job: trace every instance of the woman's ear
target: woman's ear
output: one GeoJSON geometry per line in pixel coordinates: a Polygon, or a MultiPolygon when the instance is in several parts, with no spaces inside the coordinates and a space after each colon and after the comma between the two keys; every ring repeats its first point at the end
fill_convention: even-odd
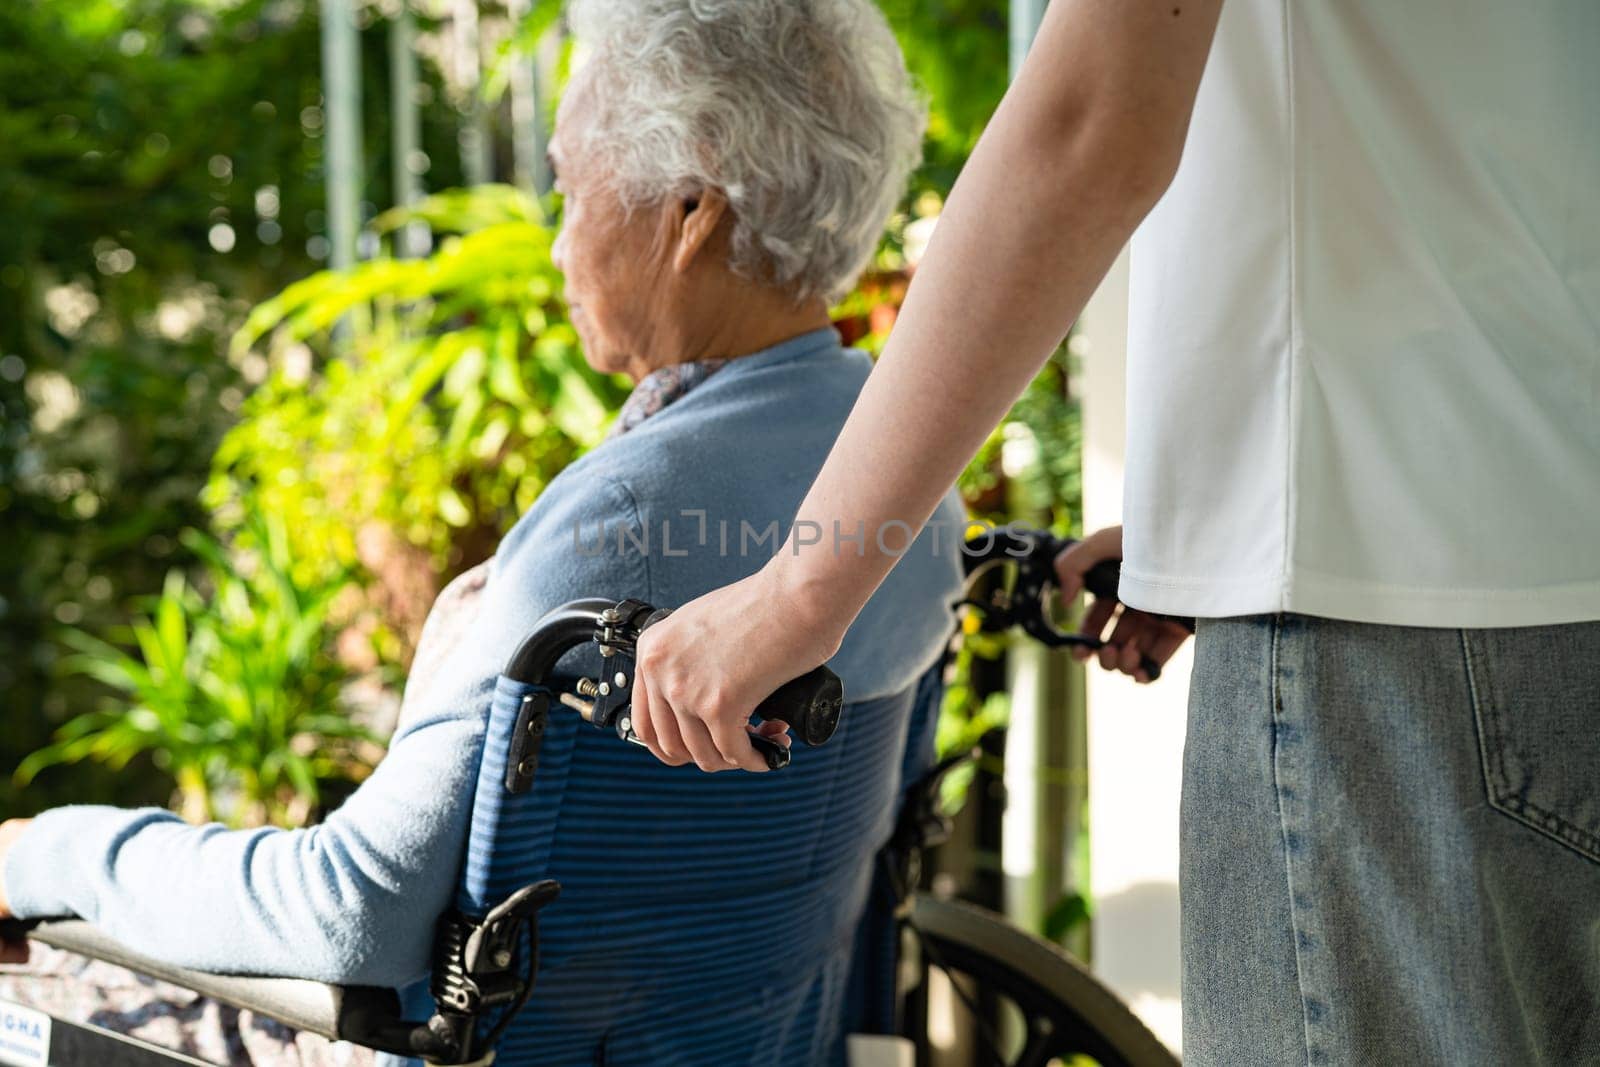
{"type": "Polygon", "coordinates": [[[710,243],[718,228],[729,213],[729,205],[725,196],[720,190],[708,188],[683,199],[681,207],[683,213],[673,260],[674,268],[681,273],[687,271],[696,258],[710,243]]]}

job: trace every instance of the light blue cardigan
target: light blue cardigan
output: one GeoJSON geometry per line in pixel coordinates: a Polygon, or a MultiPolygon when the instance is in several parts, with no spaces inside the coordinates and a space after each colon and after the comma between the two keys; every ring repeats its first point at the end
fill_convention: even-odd
{"type": "MultiPolygon", "coordinates": [[[[547,610],[578,596],[635,597],[672,607],[753,572],[776,549],[872,368],[867,355],[842,348],[833,330],[808,333],[734,362],[632,431],[609,441],[561,473],[501,543],[478,621],[437,676],[409,679],[407,723],[373,776],[321,825],[301,830],[190,827],[165,811],[80,806],[41,814],[12,849],[4,873],[12,909],[21,917],[80,914],[138,951],[200,969],[400,987],[426,972],[434,918],[451,902],[493,681],[520,639],[547,610]],[[649,553],[639,551],[639,533],[651,530],[649,553]],[[607,548],[595,550],[603,526],[607,548]]],[[[852,703],[900,692],[937,659],[953,623],[948,608],[958,595],[961,506],[953,492],[934,516],[940,543],[926,530],[870,602],[832,662],[852,703]]],[[[889,529],[883,539],[893,548],[903,543],[904,531],[889,529]]],[[[783,634],[750,634],[751,641],[783,640],[783,634]]]]}

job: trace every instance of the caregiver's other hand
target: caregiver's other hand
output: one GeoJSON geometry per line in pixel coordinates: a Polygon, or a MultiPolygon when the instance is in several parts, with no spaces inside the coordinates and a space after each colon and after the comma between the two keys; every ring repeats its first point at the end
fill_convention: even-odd
{"type": "MultiPolygon", "coordinates": [[[[781,556],[755,575],[696,599],[647,629],[638,641],[632,727],[642,742],[662,761],[674,766],[693,762],[703,771],[739,769],[761,773],[768,769],[762,756],[751,745],[748,725],[752,710],[783,684],[826,662],[837,650],[850,620],[826,619],[806,610],[799,595],[785,588],[781,556]]],[[[778,729],[769,727],[759,731],[776,740],[778,729]]]]}
{"type": "MultiPolygon", "coordinates": [[[[1114,599],[1096,598],[1086,611],[1080,627],[1080,633],[1105,641],[1098,653],[1086,648],[1072,648],[1072,655],[1081,662],[1096,654],[1103,669],[1121,671],[1142,684],[1151,680],[1141,664],[1146,656],[1162,667],[1190,635],[1188,630],[1177,622],[1124,606],[1114,599]],[[1114,618],[1116,623],[1108,637],[1103,635],[1114,618]]],[[[1062,551],[1054,561],[1062,600],[1070,603],[1083,589],[1084,575],[1099,562],[1122,559],[1122,527],[1114,526],[1097,531],[1062,551]]]]}
{"type": "MultiPolygon", "coordinates": [[[[4,881],[4,870],[9,851],[16,840],[27,828],[31,820],[23,819],[10,819],[0,824],[0,919],[12,917],[4,881]]],[[[29,956],[28,942],[0,941],[0,963],[27,963],[29,956]]]]}

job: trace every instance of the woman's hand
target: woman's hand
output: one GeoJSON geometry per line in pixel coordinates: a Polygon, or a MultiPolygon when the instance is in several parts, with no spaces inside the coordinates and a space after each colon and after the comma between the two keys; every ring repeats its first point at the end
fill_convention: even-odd
{"type": "MultiPolygon", "coordinates": [[[[755,707],[785,683],[821,664],[833,655],[850,620],[820,620],[804,610],[799,597],[782,589],[781,557],[756,574],[693,601],[647,629],[638,642],[632,711],[634,732],[661,761],[675,766],[693,762],[703,771],[740,769],[761,773],[769,768],[751,745],[749,719],[755,707]]],[[[779,728],[769,723],[758,731],[776,741],[781,735],[779,728]]]]}
{"type": "MultiPolygon", "coordinates": [[[[1098,653],[1100,665],[1106,670],[1118,670],[1143,684],[1151,681],[1140,663],[1146,656],[1162,667],[1189,636],[1189,631],[1176,622],[1120,605],[1117,600],[1096,598],[1085,613],[1080,630],[1085,635],[1105,641],[1098,653]],[[1102,637],[1113,617],[1117,621],[1109,637],[1102,637]]],[[[1122,527],[1116,526],[1097,531],[1062,551],[1054,560],[1062,599],[1069,603],[1082,591],[1084,575],[1099,562],[1122,559],[1122,527]]],[[[1080,661],[1087,659],[1094,651],[1079,647],[1071,650],[1073,656],[1080,661]]]]}
{"type": "MultiPolygon", "coordinates": [[[[9,852],[13,844],[27,828],[32,820],[26,819],[10,819],[0,824],[0,919],[12,918],[4,880],[4,871],[9,852]]],[[[29,956],[28,942],[0,941],[0,963],[27,963],[29,956]]]]}

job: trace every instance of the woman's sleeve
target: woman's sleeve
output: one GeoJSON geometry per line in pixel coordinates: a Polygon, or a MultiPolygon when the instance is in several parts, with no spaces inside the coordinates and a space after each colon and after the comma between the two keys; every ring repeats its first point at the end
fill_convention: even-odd
{"type": "Polygon", "coordinates": [[[21,917],[81,915],[136,951],[196,969],[304,977],[349,984],[401,986],[425,973],[435,920],[451,900],[468,827],[484,725],[496,675],[516,645],[544,612],[579,596],[648,596],[648,569],[641,555],[578,553],[572,530],[582,522],[591,541],[596,522],[637,521],[631,495],[617,483],[593,479],[580,495],[557,479],[535,510],[503,541],[478,621],[437,678],[422,679],[421,708],[370,778],[322,824],[307,829],[228,830],[218,825],[194,827],[159,809],[61,808],[39,815],[6,856],[4,876],[11,909],[21,917]]]}

